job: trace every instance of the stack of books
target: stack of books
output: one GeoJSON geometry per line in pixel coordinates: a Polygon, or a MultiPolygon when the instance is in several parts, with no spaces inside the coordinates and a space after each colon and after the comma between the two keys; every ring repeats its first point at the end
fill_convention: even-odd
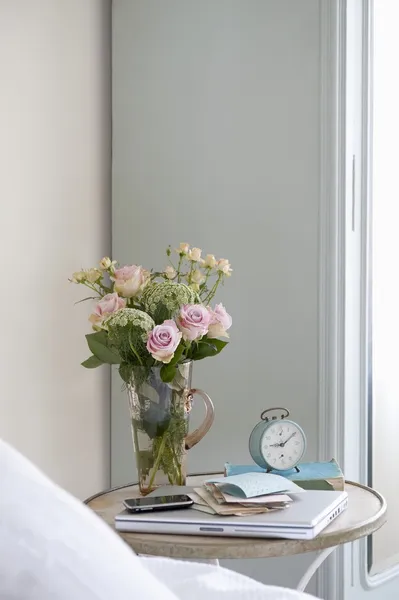
{"type": "Polygon", "coordinates": [[[188,494],[194,502],[194,509],[211,514],[215,514],[223,516],[239,516],[260,514],[273,510],[280,510],[288,507],[293,500],[290,495],[305,491],[296,484],[279,475],[260,473],[246,473],[222,478],[217,478],[206,481],[202,487],[196,488],[188,494]]]}
{"type": "MultiPolygon", "coordinates": [[[[330,462],[322,462],[302,463],[298,465],[298,471],[294,469],[286,472],[279,472],[280,475],[294,482],[303,489],[314,490],[328,490],[343,491],[345,482],[344,476],[339,466],[333,458],[330,462]]],[[[265,473],[265,470],[255,464],[249,465],[234,465],[226,462],[224,470],[226,477],[247,473],[265,473]]],[[[275,470],[270,473],[277,473],[275,470]]]]}

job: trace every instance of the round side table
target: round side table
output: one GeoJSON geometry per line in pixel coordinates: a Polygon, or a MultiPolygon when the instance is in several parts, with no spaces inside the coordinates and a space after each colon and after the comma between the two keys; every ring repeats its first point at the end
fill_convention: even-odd
{"type": "MultiPolygon", "coordinates": [[[[386,501],[377,491],[357,483],[347,481],[345,489],[348,493],[348,508],[313,540],[302,540],[241,538],[182,535],[131,533],[117,532],[137,554],[163,556],[178,559],[200,559],[217,564],[219,559],[240,559],[281,557],[313,551],[321,551],[306,572],[298,584],[297,589],[303,591],[316,571],[326,558],[338,545],[353,541],[371,534],[382,526],[386,520],[386,501]]],[[[123,510],[123,499],[139,496],[138,485],[131,484],[102,492],[86,500],[85,503],[91,508],[114,529],[114,516],[123,510]]],[[[198,487],[214,473],[187,477],[187,486],[198,487]]]]}

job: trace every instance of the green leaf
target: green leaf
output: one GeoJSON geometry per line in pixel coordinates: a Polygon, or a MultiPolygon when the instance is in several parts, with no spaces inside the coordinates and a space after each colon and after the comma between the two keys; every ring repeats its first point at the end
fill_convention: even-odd
{"type": "Polygon", "coordinates": [[[95,356],[93,355],[83,362],[81,364],[83,367],[91,369],[91,368],[95,368],[104,364],[104,362],[95,356]]]}
{"type": "Polygon", "coordinates": [[[170,412],[158,404],[150,401],[149,406],[142,416],[142,420],[141,425],[144,430],[151,439],[162,435],[168,428],[171,418],[170,412]]]}
{"type": "Polygon", "coordinates": [[[172,359],[171,360],[170,365],[176,365],[181,358],[185,349],[185,345],[184,342],[180,342],[180,343],[176,350],[172,359]]]}
{"type": "Polygon", "coordinates": [[[228,342],[220,340],[216,338],[203,338],[203,341],[206,341],[216,347],[218,351],[217,353],[220,353],[225,347],[228,343],[228,342]]]}
{"type": "Polygon", "coordinates": [[[108,347],[108,336],[106,331],[100,331],[95,333],[85,335],[89,347],[94,356],[95,356],[100,360],[105,363],[112,364],[121,364],[121,358],[118,353],[114,350],[108,347]]]}
{"type": "Polygon", "coordinates": [[[74,303],[75,305],[86,301],[89,300],[98,300],[98,296],[96,297],[87,297],[74,303]]]}
{"type": "Polygon", "coordinates": [[[176,373],[176,366],[172,364],[168,363],[170,364],[164,364],[161,369],[160,372],[161,377],[162,381],[166,383],[170,383],[174,378],[176,373]]]}
{"type": "Polygon", "coordinates": [[[214,356],[217,354],[217,347],[212,344],[208,342],[200,341],[194,347],[191,356],[192,360],[199,360],[203,359],[207,357],[214,356]]]}
{"type": "Polygon", "coordinates": [[[217,339],[211,339],[203,338],[198,344],[194,346],[190,357],[194,360],[201,360],[208,357],[215,356],[220,353],[227,343],[217,339]]]}
{"type": "Polygon", "coordinates": [[[86,338],[89,344],[89,339],[94,339],[99,343],[106,346],[108,342],[108,335],[106,331],[102,330],[91,334],[86,334],[86,338]]]}
{"type": "Polygon", "coordinates": [[[133,368],[132,365],[126,362],[122,362],[120,365],[119,369],[119,373],[123,381],[127,384],[131,383],[132,376],[132,372],[133,368]]]}

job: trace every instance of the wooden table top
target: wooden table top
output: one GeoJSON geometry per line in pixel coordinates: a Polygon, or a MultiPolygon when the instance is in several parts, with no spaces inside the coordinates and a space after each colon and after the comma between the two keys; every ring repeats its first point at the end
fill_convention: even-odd
{"type": "MultiPolygon", "coordinates": [[[[313,540],[296,540],[195,536],[189,535],[153,534],[118,532],[121,537],[131,546],[136,553],[176,558],[195,559],[233,559],[279,557],[320,550],[355,540],[368,535],[380,528],[386,522],[386,502],[380,494],[371,488],[352,482],[346,482],[345,488],[348,493],[348,508],[313,540]]],[[[133,484],[103,492],[86,500],[86,504],[90,507],[114,529],[114,516],[123,510],[123,498],[139,496],[138,486],[133,484]]],[[[209,475],[188,476],[187,486],[200,486],[203,480],[208,479],[209,475]]]]}

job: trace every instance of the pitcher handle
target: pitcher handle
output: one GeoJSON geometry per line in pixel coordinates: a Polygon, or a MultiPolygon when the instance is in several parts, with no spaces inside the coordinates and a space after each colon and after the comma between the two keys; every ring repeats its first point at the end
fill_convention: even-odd
{"type": "Polygon", "coordinates": [[[187,434],[185,441],[185,449],[188,450],[198,443],[205,435],[208,431],[212,425],[214,420],[214,406],[212,401],[208,395],[204,391],[200,389],[191,389],[189,393],[192,397],[196,394],[202,397],[205,405],[206,410],[205,417],[201,425],[196,429],[192,432],[187,434]]]}

